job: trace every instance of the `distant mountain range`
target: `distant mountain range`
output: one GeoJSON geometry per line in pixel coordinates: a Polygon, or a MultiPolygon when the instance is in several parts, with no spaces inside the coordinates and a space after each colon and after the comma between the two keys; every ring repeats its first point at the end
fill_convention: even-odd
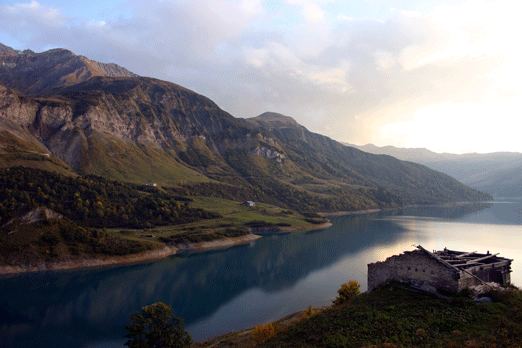
{"type": "Polygon", "coordinates": [[[447,174],[476,189],[490,194],[496,197],[522,197],[522,153],[512,152],[501,152],[481,154],[476,153],[462,154],[437,153],[424,148],[401,148],[390,146],[379,147],[371,144],[361,146],[346,144],[369,153],[389,155],[402,160],[423,164],[433,169],[447,174]]]}
{"type": "Polygon", "coordinates": [[[274,113],[266,113],[250,119],[236,118],[221,109],[210,99],[173,83],[136,75],[117,65],[99,63],[63,49],[55,49],[41,53],[14,50],[2,44],[0,48],[0,167],[23,166],[55,171],[67,175],[94,174],[122,181],[168,185],[185,194],[218,196],[237,200],[248,199],[263,201],[303,211],[334,211],[470,200],[489,199],[486,195],[472,189],[452,178],[421,165],[364,152],[308,130],[290,117],[274,113]]]}

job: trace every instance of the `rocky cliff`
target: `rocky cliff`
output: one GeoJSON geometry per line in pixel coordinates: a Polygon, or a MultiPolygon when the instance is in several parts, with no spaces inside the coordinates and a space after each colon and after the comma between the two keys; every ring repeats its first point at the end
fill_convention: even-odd
{"type": "Polygon", "coordinates": [[[233,117],[207,98],[173,83],[134,75],[121,67],[94,62],[65,50],[52,50],[44,53],[20,52],[4,49],[0,73],[0,157],[0,166],[8,166],[28,155],[39,157],[32,162],[28,158],[23,165],[43,164],[54,160],[54,167],[67,168],[71,173],[97,174],[121,180],[137,182],[156,182],[177,187],[191,194],[218,195],[236,199],[252,198],[304,210],[345,210],[453,201],[484,199],[488,197],[466,187],[450,177],[433,171],[423,166],[397,160],[389,156],[372,155],[341,144],[329,138],[309,131],[289,117],[269,112],[252,119],[241,119],[233,117]]]}

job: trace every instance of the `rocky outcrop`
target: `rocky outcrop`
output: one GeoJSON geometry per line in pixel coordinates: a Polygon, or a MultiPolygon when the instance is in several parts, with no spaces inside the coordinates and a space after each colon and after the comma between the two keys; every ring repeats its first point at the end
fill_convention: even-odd
{"type": "Polygon", "coordinates": [[[31,224],[43,221],[58,220],[63,219],[62,215],[52,210],[45,207],[38,207],[21,216],[10,221],[5,224],[4,227],[13,226],[11,225],[31,224]]]}
{"type": "Polygon", "coordinates": [[[391,157],[371,155],[343,145],[327,137],[310,132],[290,117],[273,113],[266,113],[252,119],[234,118],[209,99],[174,83],[136,76],[121,67],[94,62],[61,49],[40,53],[26,51],[14,53],[5,48],[0,60],[4,63],[0,71],[0,122],[0,148],[15,135],[27,136],[25,143],[40,143],[39,149],[30,150],[36,153],[45,150],[81,174],[96,174],[129,181],[192,184],[210,180],[234,185],[255,193],[254,198],[292,208],[322,211],[356,210],[414,204],[483,199],[487,197],[462,185],[449,177],[412,163],[399,161],[391,157]],[[300,188],[300,183],[315,183],[300,188]],[[2,131],[11,133],[2,139],[2,131]]]}
{"type": "Polygon", "coordinates": [[[126,69],[115,64],[106,64],[97,62],[82,56],[76,55],[70,51],[63,49],[55,49],[39,53],[28,50],[22,51],[17,51],[4,45],[0,45],[0,80],[9,87],[27,95],[33,95],[46,94],[56,88],[73,85],[87,80],[95,76],[120,77],[126,77],[137,76],[126,69]]]}
{"type": "Polygon", "coordinates": [[[26,224],[30,224],[42,221],[46,221],[56,219],[62,219],[63,217],[62,215],[52,210],[45,207],[39,207],[32,210],[21,217],[19,221],[26,224]]]}
{"type": "Polygon", "coordinates": [[[282,163],[286,156],[282,153],[264,146],[257,146],[253,152],[255,155],[264,157],[268,159],[273,160],[279,163],[282,163]]]}

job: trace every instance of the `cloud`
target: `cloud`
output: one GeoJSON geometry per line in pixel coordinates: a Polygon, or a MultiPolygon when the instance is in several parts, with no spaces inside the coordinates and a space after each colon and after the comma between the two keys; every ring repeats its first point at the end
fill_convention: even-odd
{"type": "Polygon", "coordinates": [[[304,19],[309,22],[313,23],[322,22],[325,18],[325,13],[321,7],[318,1],[310,0],[286,0],[289,4],[298,6],[301,8],[301,12],[304,19]]]}
{"type": "MultiPolygon", "coordinates": [[[[522,71],[519,67],[522,55],[517,35],[522,31],[522,25],[518,18],[522,5],[513,0],[479,0],[455,2],[440,1],[423,8],[404,8],[404,1],[381,1],[379,15],[342,10],[347,3],[333,0],[282,0],[278,2],[257,0],[154,0],[148,1],[127,0],[122,3],[126,15],[86,20],[68,16],[66,11],[33,1],[0,5],[0,37],[9,37],[28,48],[39,50],[55,47],[65,47],[98,60],[116,62],[140,74],[166,79],[193,89],[212,98],[226,110],[237,116],[253,116],[266,110],[279,111],[293,116],[310,128],[344,141],[431,147],[437,150],[456,151],[475,148],[497,150],[503,145],[522,151],[522,139],[516,144],[498,141],[487,133],[491,123],[484,112],[474,119],[477,110],[504,114],[495,132],[510,134],[522,110],[520,84],[522,71]],[[442,119],[452,131],[441,141],[431,135],[429,125],[442,119]],[[476,130],[471,134],[465,130],[466,125],[476,130]]],[[[371,3],[363,2],[359,12],[371,3]]]]}
{"type": "Polygon", "coordinates": [[[0,23],[2,23],[2,32],[10,34],[14,36],[21,37],[22,40],[31,40],[35,30],[39,27],[42,26],[46,28],[61,28],[64,24],[64,18],[57,9],[46,7],[35,1],[19,3],[17,3],[10,5],[0,5],[0,23]]]}

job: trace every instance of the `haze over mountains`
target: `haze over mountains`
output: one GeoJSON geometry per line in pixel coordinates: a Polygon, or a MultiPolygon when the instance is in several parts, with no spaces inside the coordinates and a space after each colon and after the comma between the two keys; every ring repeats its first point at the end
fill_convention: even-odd
{"type": "Polygon", "coordinates": [[[512,152],[501,152],[481,154],[477,153],[462,154],[438,153],[422,148],[400,148],[392,146],[379,147],[372,144],[362,145],[363,146],[349,145],[370,153],[390,155],[399,159],[423,164],[438,171],[445,173],[474,188],[481,191],[486,192],[496,197],[522,197],[522,153],[512,152]]]}
{"type": "Polygon", "coordinates": [[[176,187],[186,194],[212,195],[234,199],[253,199],[302,210],[347,210],[456,201],[487,199],[487,195],[468,188],[449,176],[431,170],[424,166],[385,156],[371,154],[346,146],[327,137],[310,132],[290,117],[274,113],[266,113],[251,119],[236,118],[221,109],[211,100],[174,83],[138,76],[117,65],[98,63],[63,49],[55,49],[41,53],[14,50],[2,45],[0,51],[0,167],[20,165],[56,171],[66,175],[95,174],[118,180],[140,183],[155,182],[176,187]]]}

